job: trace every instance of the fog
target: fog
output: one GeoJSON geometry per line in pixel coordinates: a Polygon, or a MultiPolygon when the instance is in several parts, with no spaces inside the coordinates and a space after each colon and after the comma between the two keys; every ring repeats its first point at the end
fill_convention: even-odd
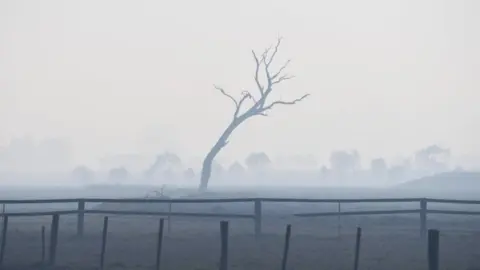
{"type": "Polygon", "coordinates": [[[480,166],[479,90],[480,37],[478,13],[480,9],[479,1],[382,1],[378,0],[354,1],[243,1],[233,3],[219,0],[191,1],[24,1],[0,1],[0,172],[2,185],[25,184],[124,183],[197,185],[202,160],[228,124],[235,108],[231,102],[214,88],[215,83],[236,97],[246,89],[255,89],[253,49],[260,52],[283,37],[277,60],[272,64],[279,68],[286,59],[292,60],[287,72],[296,76],[275,88],[271,98],[289,100],[307,93],[312,95],[294,106],[277,107],[266,117],[254,117],[238,127],[215,161],[212,185],[262,184],[275,185],[303,184],[308,185],[387,186],[451,170],[478,170],[480,166]],[[157,159],[173,153],[181,162],[169,160],[154,176],[145,174],[157,159]],[[267,166],[258,160],[248,165],[247,158],[256,152],[268,156],[267,166]],[[112,180],[112,169],[124,168],[129,174],[112,180]],[[244,169],[235,171],[235,161],[244,169]],[[441,149],[425,154],[423,150],[441,149]]]}

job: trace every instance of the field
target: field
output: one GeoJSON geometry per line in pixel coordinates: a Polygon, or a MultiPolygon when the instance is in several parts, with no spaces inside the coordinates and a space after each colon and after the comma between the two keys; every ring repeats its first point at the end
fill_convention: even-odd
{"type": "MultiPolygon", "coordinates": [[[[292,236],[287,269],[353,269],[353,260],[356,226],[361,226],[363,230],[360,257],[360,269],[427,269],[426,241],[420,237],[418,214],[385,215],[379,216],[351,216],[347,217],[295,218],[290,214],[317,211],[332,211],[338,208],[335,204],[272,204],[264,207],[265,217],[263,223],[263,234],[258,240],[254,237],[253,221],[249,219],[230,219],[229,260],[230,269],[280,269],[286,224],[292,224],[292,236]]],[[[194,218],[174,217],[171,222],[171,231],[165,235],[162,259],[162,269],[178,270],[183,269],[218,269],[220,250],[219,218],[194,218]]],[[[105,269],[154,269],[157,232],[159,217],[110,216],[105,269]]],[[[480,269],[480,217],[428,215],[428,227],[441,229],[440,247],[441,269],[480,269]]],[[[81,238],[76,236],[76,216],[61,216],[57,264],[59,269],[98,269],[103,216],[91,214],[85,217],[85,235],[81,238]]],[[[40,231],[42,224],[49,228],[51,217],[11,217],[9,224],[8,239],[5,257],[6,269],[36,269],[31,266],[40,261],[41,255],[40,231]]],[[[388,203],[381,206],[369,204],[342,205],[342,211],[350,209],[405,209],[418,208],[418,205],[388,203]]],[[[355,195],[350,194],[328,194],[332,197],[379,197],[372,193],[359,192],[355,195]]],[[[219,210],[230,212],[243,211],[248,206],[236,207],[232,205],[219,210]]],[[[458,210],[474,207],[458,206],[458,210]]],[[[63,192],[61,197],[70,197],[68,193],[63,192]]],[[[448,205],[431,207],[445,209],[448,205]]],[[[398,197],[387,193],[381,192],[385,196],[398,197]]],[[[7,211],[19,211],[8,206],[7,211]]],[[[64,205],[60,208],[74,207],[64,205]]],[[[46,198],[36,193],[37,197],[46,198]]]]}

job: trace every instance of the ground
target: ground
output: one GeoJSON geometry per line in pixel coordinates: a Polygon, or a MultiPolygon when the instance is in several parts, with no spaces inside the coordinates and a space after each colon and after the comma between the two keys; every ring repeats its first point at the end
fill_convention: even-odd
{"type": "MultiPolygon", "coordinates": [[[[287,269],[352,269],[355,240],[355,226],[360,225],[363,230],[360,257],[360,269],[427,269],[425,241],[419,236],[418,220],[413,216],[383,216],[385,217],[342,218],[340,232],[337,218],[297,219],[286,218],[267,220],[264,224],[264,235],[259,239],[255,239],[253,232],[253,222],[249,220],[230,220],[229,259],[230,269],[279,269],[284,241],[283,232],[287,223],[292,223],[292,236],[287,269]]],[[[219,235],[219,220],[178,218],[172,220],[170,234],[166,231],[162,261],[162,269],[188,269],[197,270],[218,269],[220,240],[219,235]]],[[[106,258],[106,269],[154,269],[158,223],[158,217],[126,217],[110,216],[106,258]]],[[[430,226],[441,229],[441,269],[480,269],[480,233],[474,230],[480,227],[480,222],[474,219],[458,221],[444,219],[430,221],[430,226]]],[[[86,218],[86,234],[81,238],[75,236],[75,216],[65,216],[61,218],[58,258],[57,265],[62,269],[98,269],[101,240],[102,216],[91,215],[86,218]]],[[[5,256],[5,265],[17,269],[21,266],[31,266],[40,261],[41,255],[40,229],[42,225],[49,226],[49,218],[12,218],[9,226],[8,241],[5,256]]]]}
{"type": "MultiPolygon", "coordinates": [[[[294,218],[293,213],[320,211],[337,211],[337,204],[283,204],[274,203],[263,205],[263,235],[257,240],[253,234],[253,221],[248,219],[230,219],[229,260],[229,269],[280,269],[286,224],[292,224],[292,236],[287,269],[303,270],[318,269],[353,269],[356,226],[360,226],[363,232],[360,255],[360,269],[380,270],[387,269],[427,269],[427,250],[426,241],[420,237],[418,214],[346,217],[294,218]]],[[[218,269],[220,250],[219,218],[182,218],[176,217],[171,220],[169,233],[166,226],[161,269],[174,270],[203,270],[218,269]]],[[[154,269],[156,244],[159,217],[133,216],[125,217],[110,215],[105,269],[154,269]]],[[[442,215],[428,215],[428,228],[438,228],[441,232],[440,247],[440,257],[441,269],[463,270],[480,268],[480,217],[473,217],[442,215]]],[[[76,216],[62,216],[60,222],[59,248],[57,258],[57,269],[98,269],[100,259],[101,235],[103,216],[91,214],[85,218],[85,235],[81,238],[76,236],[76,216]]],[[[41,226],[46,226],[48,233],[51,217],[10,217],[5,256],[5,269],[30,269],[41,260],[41,226]]],[[[211,206],[207,209],[200,205],[174,206],[172,211],[200,211],[253,213],[253,204],[211,206]]],[[[386,204],[342,204],[342,211],[385,209],[418,209],[418,203],[386,204]]],[[[374,194],[352,193],[347,194],[333,193],[316,193],[317,197],[416,197],[420,196],[393,195],[385,192],[374,194]]],[[[475,206],[456,206],[436,204],[429,204],[429,209],[445,209],[480,210],[475,206]]],[[[16,207],[8,205],[7,212],[45,210],[46,206],[16,207]]],[[[81,192],[73,195],[63,191],[58,197],[82,197],[81,192]]],[[[49,206],[56,209],[74,209],[76,205],[49,206]]],[[[282,198],[288,194],[274,194],[282,198]]],[[[37,198],[46,196],[35,194],[37,198]]]]}

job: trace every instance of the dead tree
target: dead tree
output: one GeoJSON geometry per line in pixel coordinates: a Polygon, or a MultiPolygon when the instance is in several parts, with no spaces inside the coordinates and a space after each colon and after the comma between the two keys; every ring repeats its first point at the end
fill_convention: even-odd
{"type": "Polygon", "coordinates": [[[286,101],[279,100],[269,101],[268,99],[275,86],[283,82],[295,77],[284,72],[291,60],[286,61],[278,70],[272,72],[271,65],[276,56],[282,40],[280,37],[275,46],[268,48],[259,56],[252,50],[253,58],[255,62],[255,69],[254,78],[257,90],[255,92],[247,91],[243,91],[240,97],[236,98],[225,91],[221,86],[213,85],[218,91],[233,102],[235,106],[232,119],[224,131],[205,157],[203,162],[199,190],[206,190],[212,171],[212,164],[214,159],[217,155],[228,143],[229,138],[235,129],[248,119],[255,116],[267,116],[270,110],[279,105],[293,105],[307,98],[310,94],[305,94],[297,99],[286,101]],[[265,77],[263,84],[259,73],[263,70],[265,77]]]}

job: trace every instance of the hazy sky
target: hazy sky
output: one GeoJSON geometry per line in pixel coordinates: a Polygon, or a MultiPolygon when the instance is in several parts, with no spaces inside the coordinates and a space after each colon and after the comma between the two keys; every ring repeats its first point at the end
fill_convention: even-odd
{"type": "Polygon", "coordinates": [[[480,18],[480,1],[442,0],[365,0],[361,1],[261,0],[229,1],[222,0],[130,1],[121,0],[41,1],[1,0],[0,8],[0,145],[5,145],[14,136],[29,134],[37,138],[62,136],[71,139],[78,160],[93,159],[108,153],[151,152],[168,149],[187,157],[202,156],[217,138],[231,116],[233,104],[211,87],[214,82],[235,94],[254,87],[251,49],[263,50],[280,35],[285,38],[278,60],[292,59],[290,71],[296,78],[279,87],[276,96],[287,99],[309,92],[312,97],[297,106],[277,108],[269,118],[255,118],[239,129],[222,155],[227,159],[242,158],[249,152],[262,150],[274,154],[314,154],[325,158],[333,149],[356,148],[366,157],[406,155],[433,142],[450,147],[458,155],[480,155],[480,105],[480,18]]]}

